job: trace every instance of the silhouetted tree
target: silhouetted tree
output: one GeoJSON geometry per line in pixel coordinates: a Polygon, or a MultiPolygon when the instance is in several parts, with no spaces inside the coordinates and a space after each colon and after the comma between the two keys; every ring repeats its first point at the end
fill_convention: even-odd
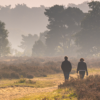
{"type": "Polygon", "coordinates": [[[16,47],[17,47],[18,43],[19,45],[21,41],[21,35],[22,33],[28,35],[28,33],[39,33],[45,30],[46,30],[46,26],[48,23],[48,19],[44,14],[45,8],[44,6],[36,7],[31,7],[31,8],[29,7],[25,4],[17,4],[13,9],[11,6],[11,5],[6,6],[2,7],[4,6],[0,6],[0,20],[6,23],[6,27],[9,31],[9,40],[10,40],[12,44],[12,48],[13,46],[16,47]],[[16,38],[13,37],[18,37],[16,38]]]}
{"type": "Polygon", "coordinates": [[[22,41],[20,46],[18,47],[22,47],[20,48],[24,49],[24,53],[25,55],[29,55],[30,56],[32,53],[32,48],[36,40],[37,41],[38,40],[38,36],[36,34],[34,35],[28,34],[28,36],[22,35],[22,41]],[[29,51],[29,54],[28,53],[29,51]]]}
{"type": "Polygon", "coordinates": [[[62,37],[62,36],[64,32],[62,33],[62,28],[63,28],[63,30],[66,30],[66,27],[65,27],[61,27],[63,26],[63,22],[62,18],[63,20],[62,15],[64,11],[64,7],[62,6],[56,5],[48,9],[46,9],[45,14],[49,19],[48,18],[49,24],[47,27],[50,31],[47,33],[46,38],[46,42],[47,50],[46,51],[49,56],[52,55],[54,55],[55,51],[55,48],[59,45],[59,41],[61,41],[62,37]]]}
{"type": "Polygon", "coordinates": [[[37,40],[33,46],[32,52],[32,56],[44,56],[45,50],[45,46],[41,40],[38,40],[38,42],[37,40]]]}
{"type": "Polygon", "coordinates": [[[73,34],[80,30],[80,23],[84,16],[84,14],[80,9],[76,8],[72,8],[70,7],[66,9],[62,6],[56,5],[48,9],[46,9],[45,14],[49,19],[48,18],[49,24],[47,27],[49,30],[49,31],[46,36],[46,44],[47,48],[46,50],[47,54],[52,55],[54,55],[59,45],[62,49],[63,47],[64,53],[68,52],[68,48],[70,48],[72,36],[73,34]]]}
{"type": "Polygon", "coordinates": [[[71,55],[74,56],[72,55],[76,53],[76,48],[77,48],[74,42],[74,40],[73,35],[79,31],[81,30],[81,22],[85,15],[79,8],[72,7],[74,8],[68,7],[69,8],[65,9],[65,15],[64,20],[66,24],[67,27],[66,34],[63,39],[63,47],[65,51],[65,55],[67,51],[67,55],[69,54],[73,54],[71,55]]]}
{"type": "Polygon", "coordinates": [[[46,38],[46,34],[47,36],[48,31],[46,31],[41,33],[40,32],[39,40],[41,40],[45,45],[46,38]]]}
{"type": "Polygon", "coordinates": [[[0,57],[3,56],[8,55],[10,52],[10,47],[9,42],[7,38],[8,36],[8,32],[5,28],[5,23],[4,23],[0,21],[0,57]]]}
{"type": "Polygon", "coordinates": [[[100,2],[98,1],[93,1],[89,3],[88,4],[91,10],[86,15],[84,19],[81,24],[82,29],[81,30],[80,32],[76,34],[76,43],[80,48],[78,52],[82,55],[85,56],[93,55],[94,54],[98,54],[96,53],[100,52],[100,2]]]}

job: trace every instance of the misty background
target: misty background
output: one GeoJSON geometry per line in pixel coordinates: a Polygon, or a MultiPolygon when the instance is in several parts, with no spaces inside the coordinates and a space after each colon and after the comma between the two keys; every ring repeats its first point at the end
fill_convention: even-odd
{"type": "MultiPolygon", "coordinates": [[[[11,5],[6,6],[4,7],[5,6],[0,6],[0,20],[4,22],[6,24],[6,28],[9,32],[9,36],[8,38],[10,42],[12,45],[12,47],[17,49],[21,51],[23,50],[17,46],[20,45],[21,39],[23,38],[20,36],[24,34],[25,35],[31,34],[33,35],[35,34],[39,35],[40,33],[45,31],[46,30],[48,29],[46,27],[48,23],[48,19],[44,14],[44,12],[46,7],[42,6],[38,7],[34,7],[30,8],[26,6],[28,5],[24,4],[18,4],[14,7],[16,8],[11,8],[11,5]]],[[[77,7],[81,9],[82,11],[87,12],[88,12],[89,8],[86,1],[85,3],[84,1],[84,3],[77,5],[73,4],[69,4],[68,6],[75,7],[77,7]]]]}
{"type": "MultiPolygon", "coordinates": [[[[81,44],[77,43],[81,41],[78,40],[81,39],[78,34],[82,32],[85,27],[82,26],[84,18],[88,16],[91,13],[88,11],[92,9],[91,5],[99,4],[99,2],[91,2],[89,5],[87,1],[77,5],[72,3],[69,3],[67,7],[66,7],[62,5],[55,5],[51,7],[46,7],[43,5],[42,5],[39,7],[29,7],[25,4],[18,4],[13,8],[12,9],[11,5],[4,6],[0,6],[0,13],[1,27],[3,22],[6,24],[2,26],[7,30],[5,39],[8,38],[10,50],[11,54],[21,56],[56,56],[61,55],[78,56],[77,52],[78,53],[79,52],[84,55],[90,54],[90,52],[98,51],[97,50],[97,46],[95,45],[92,46],[92,49],[89,48],[89,50],[86,49],[83,44],[81,44]],[[85,54],[83,52],[81,53],[83,47],[85,48],[86,52],[85,54]]],[[[1,50],[2,51],[5,49],[1,49],[4,47],[1,47],[0,51],[1,50]]],[[[83,35],[84,39],[86,38],[83,35]]],[[[7,43],[6,41],[5,48],[7,43]]]]}
{"type": "MultiPolygon", "coordinates": [[[[25,4],[18,4],[14,7],[16,8],[11,8],[11,5],[5,6],[0,6],[0,20],[4,22],[6,24],[6,28],[9,32],[9,36],[8,38],[10,42],[12,45],[12,47],[21,51],[23,50],[17,46],[20,45],[21,39],[22,39],[21,35],[35,34],[39,35],[40,32],[43,32],[48,29],[46,27],[48,23],[48,19],[44,14],[44,12],[46,7],[42,6],[38,7],[33,7],[31,8],[29,7],[25,4]],[[16,37],[18,38],[15,38],[16,37]]],[[[76,7],[80,8],[83,12],[88,12],[89,8],[87,4],[87,2],[85,2],[83,3],[78,5],[72,4],[67,5],[71,7],[76,7]]]]}

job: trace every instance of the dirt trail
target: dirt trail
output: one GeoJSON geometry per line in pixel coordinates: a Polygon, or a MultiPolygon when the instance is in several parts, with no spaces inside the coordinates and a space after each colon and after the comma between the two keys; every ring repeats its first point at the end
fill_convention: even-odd
{"type": "Polygon", "coordinates": [[[57,89],[57,86],[52,87],[40,88],[23,87],[15,87],[1,88],[0,91],[0,100],[14,100],[12,99],[23,97],[23,96],[35,93],[48,92],[50,92],[57,89]]]}
{"type": "MultiPolygon", "coordinates": [[[[59,74],[55,75],[51,76],[53,77],[49,76],[51,77],[39,78],[34,78],[33,81],[44,81],[42,80],[47,81],[49,80],[51,82],[52,81],[57,85],[52,87],[39,88],[25,87],[12,87],[0,88],[0,100],[15,100],[13,99],[24,97],[24,96],[36,93],[49,92],[50,92],[57,89],[59,83],[60,85],[63,81],[63,75],[62,74],[59,74]]],[[[3,84],[5,83],[0,82],[3,84]]]]}

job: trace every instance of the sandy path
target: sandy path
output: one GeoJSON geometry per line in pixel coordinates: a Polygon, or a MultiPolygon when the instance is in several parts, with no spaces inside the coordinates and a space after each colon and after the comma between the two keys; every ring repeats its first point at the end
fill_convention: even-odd
{"type": "MultiPolygon", "coordinates": [[[[24,97],[24,96],[36,93],[49,92],[50,92],[57,89],[58,85],[59,84],[63,82],[63,75],[59,74],[58,75],[54,77],[53,75],[53,77],[39,78],[35,78],[32,80],[37,81],[45,80],[49,81],[47,80],[52,81],[57,85],[52,87],[39,88],[25,87],[14,87],[0,88],[0,100],[15,100],[13,99],[24,97]],[[60,79],[58,78],[61,77],[60,79]]],[[[3,82],[2,84],[4,84],[3,82]]]]}
{"type": "Polygon", "coordinates": [[[13,99],[22,97],[29,94],[36,93],[46,92],[50,92],[57,89],[57,86],[52,87],[40,88],[23,87],[15,87],[1,88],[0,91],[0,100],[13,100],[13,99]]]}

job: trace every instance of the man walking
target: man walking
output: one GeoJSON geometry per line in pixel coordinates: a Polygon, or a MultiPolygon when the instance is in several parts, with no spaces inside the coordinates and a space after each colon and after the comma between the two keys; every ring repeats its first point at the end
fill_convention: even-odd
{"type": "Polygon", "coordinates": [[[69,75],[71,71],[72,67],[71,63],[70,62],[69,60],[68,62],[68,58],[69,57],[65,56],[65,61],[63,61],[61,67],[63,71],[65,79],[66,82],[69,78],[69,75]]]}

